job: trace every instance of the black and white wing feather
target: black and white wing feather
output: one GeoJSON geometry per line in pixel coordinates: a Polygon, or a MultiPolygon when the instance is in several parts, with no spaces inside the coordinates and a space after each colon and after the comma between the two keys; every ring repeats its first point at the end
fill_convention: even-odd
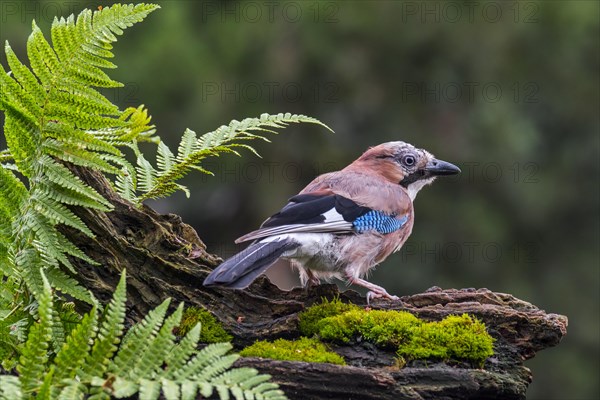
{"type": "Polygon", "coordinates": [[[360,217],[373,210],[367,207],[361,206],[349,199],[336,194],[300,194],[291,198],[286,206],[263,223],[260,229],[249,233],[237,239],[236,243],[289,233],[345,233],[356,232],[354,222],[360,217]]]}

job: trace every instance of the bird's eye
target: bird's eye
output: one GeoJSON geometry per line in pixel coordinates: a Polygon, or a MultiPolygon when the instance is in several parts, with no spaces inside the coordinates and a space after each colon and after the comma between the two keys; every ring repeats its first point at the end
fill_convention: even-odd
{"type": "Polygon", "coordinates": [[[412,155],[405,155],[402,159],[402,163],[405,165],[409,167],[412,167],[416,162],[416,160],[414,156],[412,155]]]}

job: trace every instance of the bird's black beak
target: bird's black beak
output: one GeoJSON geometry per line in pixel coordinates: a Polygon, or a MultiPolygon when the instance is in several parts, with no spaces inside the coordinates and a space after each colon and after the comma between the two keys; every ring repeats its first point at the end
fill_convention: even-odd
{"type": "Polygon", "coordinates": [[[433,159],[427,163],[425,169],[429,174],[434,176],[449,175],[453,175],[457,174],[461,172],[460,168],[448,162],[435,159],[433,159]]]}

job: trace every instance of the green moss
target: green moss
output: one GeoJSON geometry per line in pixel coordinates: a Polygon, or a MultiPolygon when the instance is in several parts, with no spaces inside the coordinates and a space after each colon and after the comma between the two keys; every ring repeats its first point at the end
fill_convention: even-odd
{"type": "Polygon", "coordinates": [[[365,310],[355,305],[343,304],[336,298],[335,300],[311,307],[300,315],[300,330],[305,335],[317,334],[321,339],[346,343],[360,337],[381,347],[396,349],[401,362],[417,359],[465,360],[481,364],[493,354],[493,338],[487,333],[484,323],[466,314],[459,316],[449,316],[438,322],[426,322],[405,311],[365,310]]]}
{"type": "Polygon", "coordinates": [[[244,357],[259,357],[280,360],[300,361],[318,363],[329,363],[341,365],[345,365],[345,361],[342,357],[335,353],[328,351],[324,344],[317,340],[304,337],[294,341],[282,339],[275,340],[274,342],[262,341],[258,341],[241,351],[240,355],[244,357]]]}
{"type": "Polygon", "coordinates": [[[493,338],[487,333],[484,323],[466,314],[459,316],[448,316],[443,321],[423,323],[406,345],[399,347],[397,354],[401,357],[408,359],[417,359],[434,358],[446,360],[450,359],[469,360],[481,364],[493,354],[493,338]]]}
{"type": "Polygon", "coordinates": [[[183,313],[181,322],[177,329],[176,334],[183,337],[188,332],[198,323],[201,323],[200,343],[209,343],[228,342],[232,340],[232,336],[227,333],[213,315],[206,310],[202,308],[192,306],[185,309],[183,313]]]}
{"type": "Polygon", "coordinates": [[[354,310],[361,310],[361,308],[353,304],[346,303],[342,303],[340,299],[337,297],[330,301],[324,298],[321,304],[314,305],[299,314],[299,327],[302,334],[306,336],[311,336],[319,332],[318,322],[325,318],[337,315],[354,310]]]}

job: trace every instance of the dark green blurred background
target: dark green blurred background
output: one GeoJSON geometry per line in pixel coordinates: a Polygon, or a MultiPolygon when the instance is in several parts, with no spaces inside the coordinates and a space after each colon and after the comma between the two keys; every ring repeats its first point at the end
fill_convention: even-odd
{"type": "MultiPolygon", "coordinates": [[[[440,180],[417,196],[415,231],[402,251],[389,259],[372,275],[372,281],[399,295],[422,291],[435,284],[444,288],[481,287],[511,293],[550,312],[569,316],[569,333],[559,347],[544,351],[527,363],[535,375],[528,394],[530,399],[597,399],[599,395],[599,83],[599,3],[595,1],[497,2],[412,1],[392,2],[275,1],[221,2],[209,1],[160,1],[162,9],[134,28],[116,46],[118,69],[111,75],[127,85],[107,95],[123,107],[142,103],[149,107],[160,134],[173,148],[187,126],[201,134],[229,121],[263,113],[294,112],[317,117],[335,130],[335,135],[313,125],[292,126],[268,144],[255,143],[263,159],[245,153],[244,158],[225,157],[208,162],[216,177],[193,175],[184,181],[193,189],[190,201],[181,194],[150,205],[161,211],[177,213],[194,226],[212,251],[226,257],[234,252],[233,239],[256,227],[319,173],[344,167],[370,145],[402,139],[461,166],[462,176],[440,180]]],[[[33,17],[46,33],[53,17],[112,2],[64,1],[0,1],[0,33],[22,57],[33,17]]]]}

